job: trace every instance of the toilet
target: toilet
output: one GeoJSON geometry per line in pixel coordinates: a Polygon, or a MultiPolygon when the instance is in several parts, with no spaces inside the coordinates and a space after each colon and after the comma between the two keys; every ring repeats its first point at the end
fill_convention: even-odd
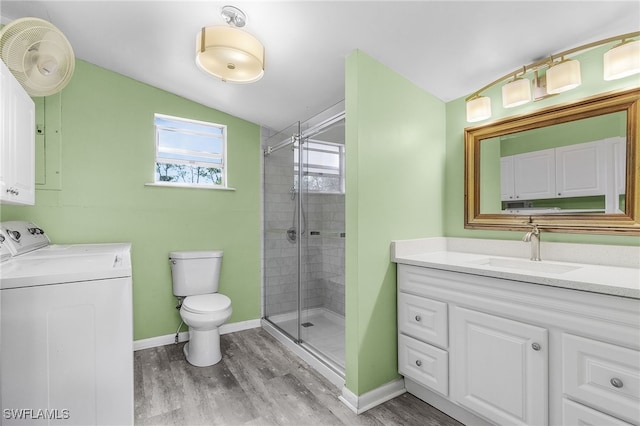
{"type": "Polygon", "coordinates": [[[217,251],[177,251],[169,253],[172,275],[173,291],[174,295],[182,299],[180,310],[181,318],[189,328],[189,341],[184,347],[184,351],[187,361],[192,365],[202,367],[214,365],[221,360],[220,340],[219,327],[229,319],[232,312],[231,301],[227,296],[217,293],[223,252],[217,251]]]}

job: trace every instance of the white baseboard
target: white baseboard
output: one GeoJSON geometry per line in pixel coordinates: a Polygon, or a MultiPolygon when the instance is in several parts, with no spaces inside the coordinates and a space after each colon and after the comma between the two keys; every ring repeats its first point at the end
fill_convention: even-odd
{"type": "MultiPolygon", "coordinates": [[[[158,336],[145,339],[136,340],[133,345],[134,351],[150,348],[162,346],[175,343],[175,334],[167,334],[169,335],[158,336]]],[[[260,327],[261,325],[260,319],[253,319],[255,320],[250,320],[227,324],[223,324],[220,328],[220,335],[224,334],[256,328],[260,327]]],[[[179,342],[183,342],[189,340],[189,331],[179,332],[178,339],[179,342]]]]}
{"type": "Polygon", "coordinates": [[[400,378],[385,384],[362,395],[356,395],[344,386],[342,389],[342,395],[338,398],[356,414],[360,414],[372,408],[398,396],[406,392],[404,380],[400,378]]]}

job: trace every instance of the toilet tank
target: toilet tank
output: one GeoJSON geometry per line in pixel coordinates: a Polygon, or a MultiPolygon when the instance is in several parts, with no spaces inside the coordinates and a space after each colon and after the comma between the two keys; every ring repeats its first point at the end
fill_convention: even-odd
{"type": "Polygon", "coordinates": [[[178,251],[169,253],[169,258],[172,272],[173,294],[177,296],[187,296],[205,294],[209,294],[218,292],[220,271],[223,252],[215,249],[214,251],[178,251]]]}

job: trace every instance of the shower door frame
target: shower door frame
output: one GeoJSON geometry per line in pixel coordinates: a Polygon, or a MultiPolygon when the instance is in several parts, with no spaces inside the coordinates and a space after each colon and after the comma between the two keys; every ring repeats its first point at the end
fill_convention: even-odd
{"type": "MultiPolygon", "coordinates": [[[[263,320],[287,337],[297,346],[310,354],[343,380],[345,372],[319,350],[302,338],[303,334],[302,329],[304,303],[303,298],[303,241],[309,240],[302,237],[303,226],[306,226],[303,211],[305,199],[309,192],[304,190],[303,179],[306,166],[304,145],[307,138],[336,123],[346,118],[344,110],[306,129],[302,130],[299,122],[289,126],[286,130],[297,124],[298,132],[290,136],[290,138],[272,147],[268,145],[264,151],[263,162],[263,172],[265,176],[263,179],[264,209],[263,215],[266,220],[266,189],[267,157],[280,149],[293,149],[298,143],[298,166],[297,175],[298,183],[297,188],[292,184],[292,191],[298,195],[295,201],[294,211],[298,211],[296,226],[297,270],[297,294],[296,325],[295,336],[270,318],[273,315],[268,315],[267,298],[267,283],[266,264],[263,273],[263,283],[265,294],[263,298],[263,320]]],[[[266,227],[263,233],[263,245],[267,231],[266,227]]],[[[266,247],[263,254],[266,263],[266,247]]],[[[297,173],[292,173],[292,179],[297,173]]]]}

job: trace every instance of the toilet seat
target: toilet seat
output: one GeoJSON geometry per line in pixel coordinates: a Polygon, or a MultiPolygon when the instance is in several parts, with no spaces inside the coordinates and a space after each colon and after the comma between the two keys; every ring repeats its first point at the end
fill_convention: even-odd
{"type": "Polygon", "coordinates": [[[189,296],[184,299],[182,305],[182,309],[197,314],[203,314],[222,311],[231,307],[231,300],[225,295],[214,293],[216,294],[210,294],[189,296]]]}

